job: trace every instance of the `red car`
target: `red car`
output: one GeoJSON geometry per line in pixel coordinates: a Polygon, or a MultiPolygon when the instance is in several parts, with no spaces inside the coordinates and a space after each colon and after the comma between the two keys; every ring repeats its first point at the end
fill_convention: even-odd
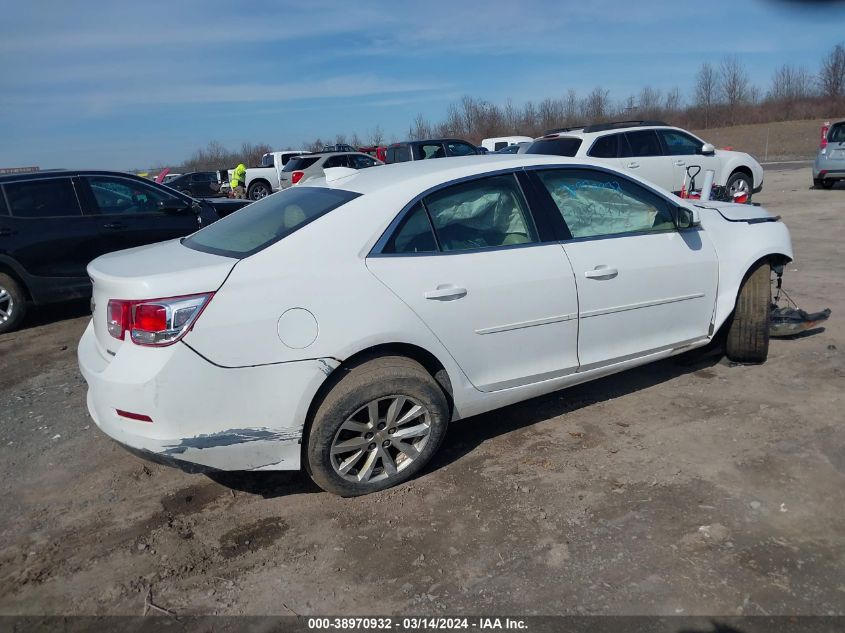
{"type": "Polygon", "coordinates": [[[373,145],[373,146],[362,147],[358,148],[358,151],[365,153],[385,163],[386,157],[386,146],[379,145],[377,146],[373,145]]]}

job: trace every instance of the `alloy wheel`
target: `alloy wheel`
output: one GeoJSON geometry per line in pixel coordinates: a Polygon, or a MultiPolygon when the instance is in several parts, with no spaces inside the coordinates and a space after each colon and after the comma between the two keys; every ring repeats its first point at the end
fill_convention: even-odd
{"type": "Polygon", "coordinates": [[[749,184],[744,178],[738,178],[731,184],[730,191],[732,199],[735,194],[744,194],[746,195],[750,193],[750,189],[749,184]]]}
{"type": "Polygon", "coordinates": [[[4,323],[8,321],[13,317],[15,308],[15,302],[10,292],[4,287],[0,286],[0,323],[4,323]]]}
{"type": "Polygon", "coordinates": [[[416,400],[407,396],[391,395],[374,400],[361,407],[341,425],[335,435],[330,448],[330,458],[334,471],[347,481],[358,483],[369,483],[388,479],[410,466],[420,455],[428,441],[431,430],[431,417],[428,409],[416,400]]]}

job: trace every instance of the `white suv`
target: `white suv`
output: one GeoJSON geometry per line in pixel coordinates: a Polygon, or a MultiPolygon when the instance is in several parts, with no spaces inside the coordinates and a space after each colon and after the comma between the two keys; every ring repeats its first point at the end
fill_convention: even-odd
{"type": "Polygon", "coordinates": [[[705,170],[715,171],[714,184],[726,186],[732,194],[745,193],[750,197],[762,189],[763,169],[755,159],[746,153],[718,149],[689,132],[658,121],[625,121],[551,130],[528,146],[523,151],[530,154],[548,154],[572,157],[587,157],[638,176],[672,192],[680,192],[689,166],[701,166],[701,172],[697,177],[696,185],[701,187],[705,170]]]}

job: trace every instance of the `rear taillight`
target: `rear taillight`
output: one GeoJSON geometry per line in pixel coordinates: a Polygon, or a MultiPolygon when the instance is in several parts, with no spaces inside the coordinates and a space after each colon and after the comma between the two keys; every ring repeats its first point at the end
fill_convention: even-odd
{"type": "Polygon", "coordinates": [[[291,175],[291,180],[292,184],[296,184],[302,179],[304,175],[304,171],[293,171],[291,175]]]}
{"type": "Polygon", "coordinates": [[[130,339],[138,345],[151,346],[164,346],[172,344],[180,340],[196,321],[215,293],[200,294],[147,300],[109,300],[107,311],[107,327],[109,334],[115,338],[123,340],[126,332],[130,332],[130,339]]]}
{"type": "Polygon", "coordinates": [[[830,126],[830,122],[825,122],[821,128],[820,145],[820,149],[825,149],[828,143],[827,136],[830,126]]]}

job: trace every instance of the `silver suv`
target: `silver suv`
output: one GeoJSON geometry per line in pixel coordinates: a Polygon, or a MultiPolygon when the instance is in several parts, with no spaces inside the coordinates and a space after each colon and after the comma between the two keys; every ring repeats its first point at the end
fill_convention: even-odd
{"type": "Polygon", "coordinates": [[[380,161],[366,154],[359,152],[323,152],[311,154],[304,154],[290,159],[280,173],[280,189],[285,189],[297,184],[325,176],[324,168],[343,167],[354,169],[362,169],[385,164],[380,161]]]}
{"type": "MultiPolygon", "coordinates": [[[[715,173],[714,184],[726,186],[732,194],[743,193],[749,196],[762,190],[763,169],[755,159],[746,153],[718,149],[687,131],[658,121],[624,121],[551,130],[528,146],[520,149],[519,153],[550,154],[577,157],[588,157],[643,178],[668,191],[679,193],[687,175],[687,167],[700,167],[702,172],[712,169],[715,173]]],[[[701,176],[696,184],[702,185],[701,176]]]]}
{"type": "Polygon", "coordinates": [[[840,180],[845,180],[845,121],[841,121],[831,125],[825,138],[826,142],[819,150],[813,168],[813,176],[814,186],[829,189],[833,188],[836,182],[840,180]]]}

